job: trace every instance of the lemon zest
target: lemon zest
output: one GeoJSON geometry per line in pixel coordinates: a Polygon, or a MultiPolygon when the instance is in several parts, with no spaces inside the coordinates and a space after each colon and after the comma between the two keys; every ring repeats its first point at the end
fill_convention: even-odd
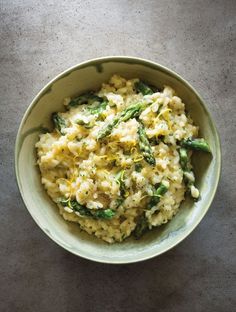
{"type": "Polygon", "coordinates": [[[122,182],[124,182],[124,177],[125,171],[124,169],[121,173],[121,176],[120,177],[122,182]]]}
{"type": "Polygon", "coordinates": [[[58,178],[56,181],[56,183],[61,183],[57,181],[61,180],[64,181],[69,184],[72,183],[70,181],[64,178],[58,178]]]}
{"type": "Polygon", "coordinates": [[[101,156],[96,156],[102,159],[107,158],[109,156],[107,155],[99,155],[101,156]]]}
{"type": "Polygon", "coordinates": [[[146,195],[143,196],[139,199],[141,200],[147,197],[148,197],[150,196],[146,194],[146,195]]]}
{"type": "Polygon", "coordinates": [[[126,191],[124,195],[125,199],[126,198],[128,197],[130,193],[127,191],[126,191]]]}
{"type": "Polygon", "coordinates": [[[141,155],[139,156],[138,156],[134,158],[134,162],[138,162],[143,160],[145,158],[141,155]]]}
{"type": "MultiPolygon", "coordinates": [[[[165,118],[165,114],[171,112],[172,110],[168,108],[168,109],[163,110],[158,114],[157,118],[158,118],[162,115],[164,115],[165,118]]],[[[168,118],[167,116],[166,118],[168,118]]]]}

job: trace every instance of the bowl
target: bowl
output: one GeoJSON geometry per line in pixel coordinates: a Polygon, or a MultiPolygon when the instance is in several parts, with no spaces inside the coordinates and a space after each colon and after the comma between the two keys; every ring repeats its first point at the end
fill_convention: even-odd
{"type": "Polygon", "coordinates": [[[203,218],[211,204],[216,191],[220,175],[221,163],[220,141],[213,121],[201,97],[189,83],[170,69],[150,61],[133,57],[119,56],[121,57],[104,57],[86,61],[64,71],[47,84],[35,97],[25,113],[21,122],[16,139],[15,152],[15,171],[20,192],[26,207],[38,226],[57,244],[74,254],[87,259],[105,263],[130,263],[148,259],[161,254],[175,246],[190,234],[203,218]],[[196,177],[196,184],[201,194],[201,199],[196,202],[187,198],[181,205],[179,212],[170,222],[147,233],[139,240],[129,238],[123,242],[110,245],[80,230],[78,225],[65,221],[60,215],[57,207],[48,196],[40,181],[40,173],[36,161],[35,143],[38,139],[38,134],[46,128],[52,129],[51,118],[51,112],[63,110],[63,98],[70,96],[74,96],[86,90],[99,89],[100,85],[111,77],[114,72],[128,78],[133,78],[137,77],[159,88],[163,88],[164,85],[171,85],[182,99],[195,124],[200,127],[200,135],[206,139],[211,147],[212,155],[205,153],[195,153],[193,159],[196,177]]]}

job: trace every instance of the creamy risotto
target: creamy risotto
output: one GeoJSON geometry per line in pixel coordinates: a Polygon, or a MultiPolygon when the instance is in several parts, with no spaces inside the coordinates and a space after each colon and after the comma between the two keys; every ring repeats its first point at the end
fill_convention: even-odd
{"type": "Polygon", "coordinates": [[[65,111],[51,114],[54,127],[52,132],[40,135],[40,139],[36,144],[38,159],[38,163],[41,173],[41,181],[52,200],[58,205],[59,211],[65,220],[78,223],[81,229],[109,243],[120,242],[132,234],[138,238],[146,231],[169,221],[178,211],[180,204],[188,192],[195,200],[199,197],[199,192],[194,183],[195,179],[191,164],[191,158],[192,150],[200,150],[210,152],[207,142],[203,139],[198,138],[198,127],[194,125],[192,119],[185,111],[185,105],[172,88],[166,85],[161,91],[137,79],[128,80],[115,74],[108,83],[104,83],[98,92],[89,91],[73,99],[69,98],[65,99],[65,111]]]}

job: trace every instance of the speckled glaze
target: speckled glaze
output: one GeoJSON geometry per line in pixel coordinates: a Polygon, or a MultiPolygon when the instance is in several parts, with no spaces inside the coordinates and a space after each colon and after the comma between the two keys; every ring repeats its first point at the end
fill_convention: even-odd
{"type": "Polygon", "coordinates": [[[203,218],[210,206],[215,194],[220,176],[221,162],[220,142],[214,123],[207,109],[199,95],[187,82],[174,72],[160,65],[147,60],[131,57],[105,57],[88,61],[72,67],[56,77],[43,88],[34,99],[27,110],[21,122],[16,140],[15,153],[15,169],[18,185],[26,207],[37,224],[49,237],[62,247],[74,254],[95,261],[107,263],[130,263],[145,260],[161,254],[175,246],[191,233],[203,218]],[[130,79],[131,78],[138,77],[162,89],[164,85],[170,85],[184,101],[187,110],[193,119],[195,124],[200,127],[200,135],[208,141],[212,151],[212,155],[198,152],[194,153],[193,161],[196,178],[196,185],[200,189],[201,197],[197,203],[187,198],[182,204],[179,212],[170,222],[149,232],[138,241],[130,238],[121,243],[110,245],[80,230],[79,226],[65,221],[58,213],[58,209],[48,196],[41,183],[39,170],[36,164],[36,153],[34,145],[38,139],[39,132],[53,128],[50,119],[52,111],[63,111],[63,98],[70,96],[74,96],[86,90],[98,89],[103,81],[107,81],[114,72],[130,79]]]}

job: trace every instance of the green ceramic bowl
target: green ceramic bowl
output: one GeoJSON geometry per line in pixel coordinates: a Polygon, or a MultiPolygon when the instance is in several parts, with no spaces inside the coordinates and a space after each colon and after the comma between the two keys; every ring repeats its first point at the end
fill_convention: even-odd
{"type": "Polygon", "coordinates": [[[43,88],[34,99],[27,110],[21,122],[16,141],[15,152],[15,170],[20,192],[27,208],[33,218],[40,228],[54,241],[65,249],[76,255],[95,261],[107,263],[130,263],[148,259],[161,254],[175,246],[191,233],[205,215],[214,197],[219,179],[221,164],[220,142],[214,123],[202,100],[196,91],[187,82],[174,72],[156,63],[142,59],[131,57],[105,57],[88,61],[75,66],[67,70],[56,77],[43,88]],[[193,161],[195,166],[196,184],[200,190],[201,198],[198,202],[188,199],[182,203],[180,210],[176,216],[168,223],[147,233],[140,240],[128,239],[123,242],[110,245],[80,230],[77,224],[66,222],[59,214],[58,209],[48,196],[40,181],[40,173],[36,163],[35,144],[41,131],[45,128],[52,128],[50,117],[52,112],[63,110],[63,98],[70,96],[74,96],[86,90],[99,88],[101,84],[109,79],[115,72],[127,78],[138,77],[160,88],[164,85],[169,85],[175,89],[177,93],[183,100],[194,121],[200,128],[200,134],[209,142],[213,156],[203,153],[195,153],[193,161]]]}

